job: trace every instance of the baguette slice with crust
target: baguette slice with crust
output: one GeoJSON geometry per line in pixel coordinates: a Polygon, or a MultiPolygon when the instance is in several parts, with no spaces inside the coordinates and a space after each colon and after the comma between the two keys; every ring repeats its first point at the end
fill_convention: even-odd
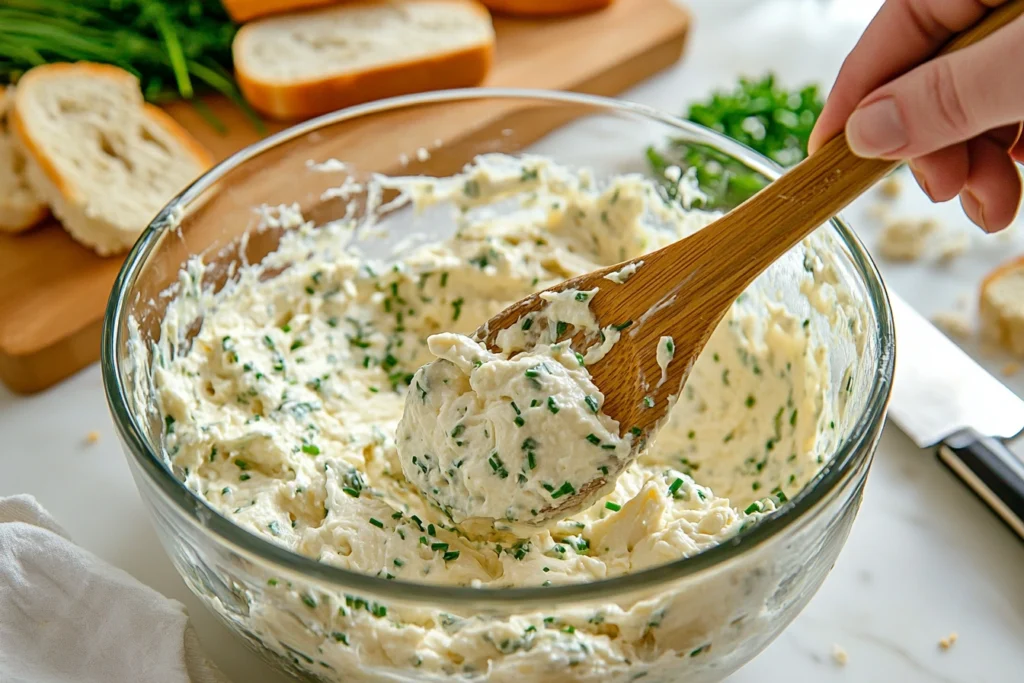
{"type": "Polygon", "coordinates": [[[6,124],[7,103],[13,95],[13,90],[0,85],[0,232],[18,233],[27,230],[48,216],[48,209],[46,205],[29,186],[25,173],[25,160],[10,137],[6,124]]]}
{"type": "Polygon", "coordinates": [[[483,81],[494,58],[494,33],[488,11],[474,0],[366,0],[303,13],[266,18],[243,26],[236,35],[232,48],[238,83],[246,99],[260,112],[281,120],[315,116],[347,106],[386,97],[438,89],[472,86],[483,81]]]}
{"type": "Polygon", "coordinates": [[[530,16],[534,17],[567,15],[595,11],[607,7],[612,4],[613,0],[481,0],[485,6],[496,13],[517,16],[530,16]]]}
{"type": "Polygon", "coordinates": [[[1011,260],[995,269],[984,279],[980,294],[979,310],[982,336],[987,340],[1001,346],[1016,356],[1024,359],[1024,255],[1011,260]]]}
{"type": "Polygon", "coordinates": [[[278,14],[336,3],[343,0],[222,0],[222,4],[230,17],[236,22],[241,23],[272,14],[278,14]]]}
{"type": "Polygon", "coordinates": [[[136,76],[116,67],[82,62],[73,64],[57,63],[32,68],[19,81],[11,113],[11,126],[18,144],[25,153],[27,176],[34,190],[45,199],[72,237],[104,256],[129,249],[148,223],[169,200],[212,164],[212,157],[194,138],[161,110],[144,102],[136,76]]]}

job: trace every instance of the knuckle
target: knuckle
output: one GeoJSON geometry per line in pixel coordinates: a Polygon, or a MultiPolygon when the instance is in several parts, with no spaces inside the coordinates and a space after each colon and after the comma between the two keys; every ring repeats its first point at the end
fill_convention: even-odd
{"type": "Polygon", "coordinates": [[[946,133],[964,135],[969,132],[970,116],[963,94],[963,88],[959,83],[955,72],[950,61],[946,59],[937,59],[932,62],[927,70],[927,87],[934,100],[936,106],[934,114],[946,133]]]}

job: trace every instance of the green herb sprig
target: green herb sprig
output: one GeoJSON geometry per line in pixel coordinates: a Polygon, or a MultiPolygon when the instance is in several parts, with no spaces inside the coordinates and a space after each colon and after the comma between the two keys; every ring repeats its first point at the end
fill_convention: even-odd
{"type": "MultiPolygon", "coordinates": [[[[732,91],[715,91],[707,101],[692,104],[685,115],[687,119],[724,134],[786,167],[794,165],[806,157],[809,136],[824,104],[817,85],[807,85],[797,90],[787,90],[776,83],[775,76],[770,73],[757,80],[742,78],[732,91]]],[[[707,145],[676,138],[669,140],[663,148],[647,147],[646,154],[649,165],[661,183],[669,199],[679,200],[677,184],[665,178],[665,170],[674,165],[685,171],[695,167],[698,186],[707,197],[705,208],[731,208],[741,203],[768,184],[767,178],[707,145]]]]}
{"type": "MultiPolygon", "coordinates": [[[[26,70],[44,63],[90,61],[116,65],[136,75],[147,100],[158,103],[177,98],[191,100],[202,91],[217,92],[227,97],[243,109],[258,128],[264,126],[242,97],[232,76],[231,44],[238,27],[228,17],[219,0],[77,0],[71,3],[60,0],[5,0],[0,9],[0,82],[15,82],[26,70]]],[[[196,108],[219,130],[224,126],[196,99],[196,108]]]]}

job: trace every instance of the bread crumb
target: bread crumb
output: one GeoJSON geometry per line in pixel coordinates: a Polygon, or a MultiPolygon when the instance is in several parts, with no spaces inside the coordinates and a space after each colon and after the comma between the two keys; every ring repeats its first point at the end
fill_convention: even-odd
{"type": "Polygon", "coordinates": [[[937,258],[939,263],[943,265],[949,264],[958,257],[967,252],[970,246],[970,240],[969,235],[965,232],[957,232],[948,235],[943,239],[939,245],[937,258]]]}
{"type": "Polygon", "coordinates": [[[99,442],[101,436],[100,432],[96,430],[92,430],[87,433],[85,439],[86,444],[91,445],[95,444],[99,442]]]}
{"type": "Polygon", "coordinates": [[[840,666],[845,666],[848,662],[848,655],[844,648],[834,643],[832,650],[832,659],[840,666]]]}
{"type": "Polygon", "coordinates": [[[1001,371],[1004,376],[1011,377],[1019,374],[1024,367],[1021,363],[1012,360],[1004,365],[1001,371]]]}
{"type": "Polygon", "coordinates": [[[962,340],[971,337],[973,333],[973,324],[966,314],[956,311],[943,311],[932,316],[932,322],[947,334],[949,337],[962,340]]]}
{"type": "Polygon", "coordinates": [[[985,278],[981,290],[979,310],[982,338],[1005,349],[1018,359],[1024,359],[1024,318],[1022,306],[1024,290],[1024,257],[1018,257],[998,267],[985,278]]]}
{"type": "Polygon", "coordinates": [[[879,252],[882,257],[891,261],[915,261],[921,258],[927,244],[927,238],[936,230],[937,225],[933,219],[897,219],[886,222],[881,233],[879,244],[879,252]]]}
{"type": "Polygon", "coordinates": [[[943,651],[947,651],[955,644],[958,639],[958,634],[955,632],[951,632],[947,637],[943,638],[939,641],[939,646],[943,651]]]}
{"type": "Polygon", "coordinates": [[[894,174],[891,174],[878,184],[878,190],[882,197],[889,200],[897,199],[901,194],[903,189],[901,180],[894,174]]]}
{"type": "Polygon", "coordinates": [[[875,202],[866,208],[866,214],[869,220],[880,221],[884,221],[888,219],[891,209],[888,204],[881,202],[875,202]]]}
{"type": "Polygon", "coordinates": [[[429,160],[431,155],[429,151],[425,147],[421,147],[416,150],[416,156],[417,160],[421,162],[425,162],[429,160]]]}

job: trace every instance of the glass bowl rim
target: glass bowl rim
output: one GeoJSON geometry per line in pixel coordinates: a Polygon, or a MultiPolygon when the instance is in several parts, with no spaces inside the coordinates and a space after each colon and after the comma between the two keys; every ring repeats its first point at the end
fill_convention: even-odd
{"type": "Polygon", "coordinates": [[[770,516],[735,537],[695,555],[636,572],[586,583],[546,587],[500,588],[436,585],[381,578],[329,565],[287,549],[233,523],[188,488],[164,464],[159,454],[149,446],[137,417],[130,408],[117,353],[127,321],[128,298],[142,269],[165,231],[174,228],[178,213],[234,169],[264,152],[325,127],[359,117],[411,106],[488,99],[533,99],[555,104],[580,105],[651,120],[712,141],[715,147],[773,181],[784,171],[779,165],[747,147],[712,130],[645,105],[593,95],[535,89],[469,88],[400,96],[343,109],[297,124],[237,151],[202,175],[171,201],[152,220],[128,254],[114,284],[105,313],[101,344],[101,370],[107,402],[118,434],[145,476],[188,522],[216,538],[219,545],[258,560],[297,577],[347,591],[357,590],[415,603],[438,603],[479,606],[484,603],[499,608],[551,605],[552,601],[606,599],[696,575],[731,561],[772,538],[816,508],[870,456],[873,433],[881,425],[890,396],[894,369],[894,326],[888,297],[876,266],[859,239],[840,216],[831,220],[868,292],[869,304],[878,322],[874,335],[879,361],[864,410],[829,462],[803,490],[770,516]]]}

